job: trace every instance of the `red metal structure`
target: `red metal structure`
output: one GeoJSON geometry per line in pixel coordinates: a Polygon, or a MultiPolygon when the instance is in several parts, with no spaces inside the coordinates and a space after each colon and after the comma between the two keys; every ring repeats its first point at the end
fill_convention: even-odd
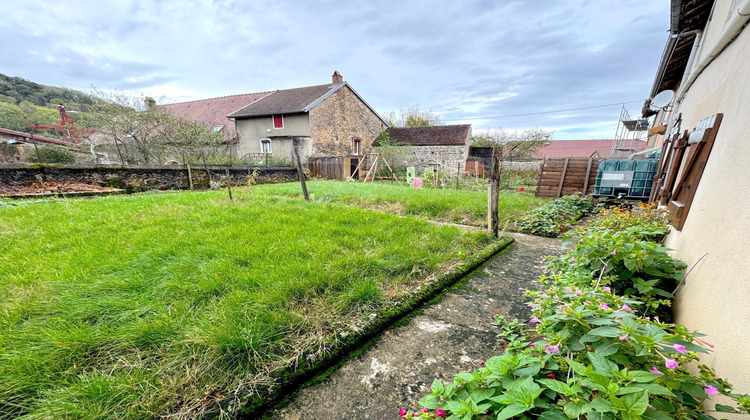
{"type": "Polygon", "coordinates": [[[59,105],[58,108],[61,118],[59,124],[55,126],[27,126],[24,128],[39,129],[44,129],[53,130],[61,135],[62,139],[65,141],[77,143],[80,142],[81,138],[94,133],[93,131],[76,127],[74,121],[70,119],[63,105],[59,105]]]}

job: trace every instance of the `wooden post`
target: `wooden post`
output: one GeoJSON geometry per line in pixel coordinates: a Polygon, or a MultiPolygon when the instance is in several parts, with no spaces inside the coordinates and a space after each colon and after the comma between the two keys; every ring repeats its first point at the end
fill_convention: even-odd
{"type": "Polygon", "coordinates": [[[587,170],[586,172],[582,194],[585,196],[587,195],[587,191],[589,182],[590,175],[592,167],[593,159],[591,156],[588,160],[587,170]]]}
{"type": "Polygon", "coordinates": [[[294,152],[296,165],[304,197],[306,201],[309,201],[309,196],[308,191],[306,185],[305,176],[301,165],[301,161],[298,149],[299,140],[297,137],[293,137],[293,150],[294,152]]]}
{"type": "Polygon", "coordinates": [[[499,230],[499,218],[498,209],[499,191],[498,193],[500,170],[500,160],[497,149],[493,147],[492,161],[492,165],[489,196],[490,201],[489,206],[490,231],[494,237],[498,238],[499,230]]]}
{"type": "Polygon", "coordinates": [[[567,170],[569,163],[570,158],[569,157],[565,159],[565,161],[564,166],[562,171],[560,180],[557,194],[556,198],[560,198],[562,195],[563,186],[567,170]]]}
{"type": "Polygon", "coordinates": [[[34,147],[37,157],[38,161],[41,165],[42,161],[38,148],[36,139],[34,139],[33,134],[29,133],[30,137],[31,138],[34,145],[34,147]]]}
{"type": "Polygon", "coordinates": [[[225,169],[226,177],[226,184],[230,201],[233,201],[233,197],[231,187],[231,176],[230,172],[228,168],[225,169]]]}
{"type": "Polygon", "coordinates": [[[456,190],[459,190],[460,172],[460,162],[457,162],[457,177],[456,186],[456,190]]]}
{"type": "Polygon", "coordinates": [[[189,189],[192,190],[194,189],[194,186],[192,177],[192,173],[191,168],[189,162],[186,162],[187,169],[188,175],[189,185],[189,189]]]}

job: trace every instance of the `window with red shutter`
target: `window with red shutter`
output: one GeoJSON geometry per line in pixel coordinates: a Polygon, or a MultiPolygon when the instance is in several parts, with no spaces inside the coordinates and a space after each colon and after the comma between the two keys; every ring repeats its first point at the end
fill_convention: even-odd
{"type": "Polygon", "coordinates": [[[279,115],[280,116],[273,116],[273,127],[276,129],[280,129],[284,128],[284,125],[283,116],[279,115]]]}

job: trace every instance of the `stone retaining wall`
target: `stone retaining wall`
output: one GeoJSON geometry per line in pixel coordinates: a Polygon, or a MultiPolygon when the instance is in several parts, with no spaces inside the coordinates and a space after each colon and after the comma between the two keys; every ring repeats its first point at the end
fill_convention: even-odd
{"type": "MultiPolygon", "coordinates": [[[[189,189],[190,185],[187,168],[183,166],[122,166],[100,165],[31,165],[11,164],[9,165],[0,165],[0,185],[23,186],[38,182],[78,182],[124,189],[128,192],[138,192],[150,190],[189,189]]],[[[217,185],[228,168],[234,185],[247,184],[252,173],[257,170],[257,183],[273,183],[294,181],[298,179],[296,168],[281,168],[208,166],[208,169],[191,167],[192,180],[195,189],[206,189],[217,185]]]]}

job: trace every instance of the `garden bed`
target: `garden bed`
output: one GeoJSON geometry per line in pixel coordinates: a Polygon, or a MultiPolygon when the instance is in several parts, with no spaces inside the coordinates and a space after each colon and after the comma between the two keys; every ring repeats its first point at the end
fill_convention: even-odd
{"type": "Polygon", "coordinates": [[[0,289],[5,297],[0,309],[0,413],[7,417],[35,416],[107,418],[189,416],[262,405],[284,386],[303,379],[393,321],[509,243],[492,241],[488,236],[329,202],[305,202],[258,194],[255,187],[231,203],[221,192],[121,196],[82,201],[64,200],[0,208],[0,289]]]}

